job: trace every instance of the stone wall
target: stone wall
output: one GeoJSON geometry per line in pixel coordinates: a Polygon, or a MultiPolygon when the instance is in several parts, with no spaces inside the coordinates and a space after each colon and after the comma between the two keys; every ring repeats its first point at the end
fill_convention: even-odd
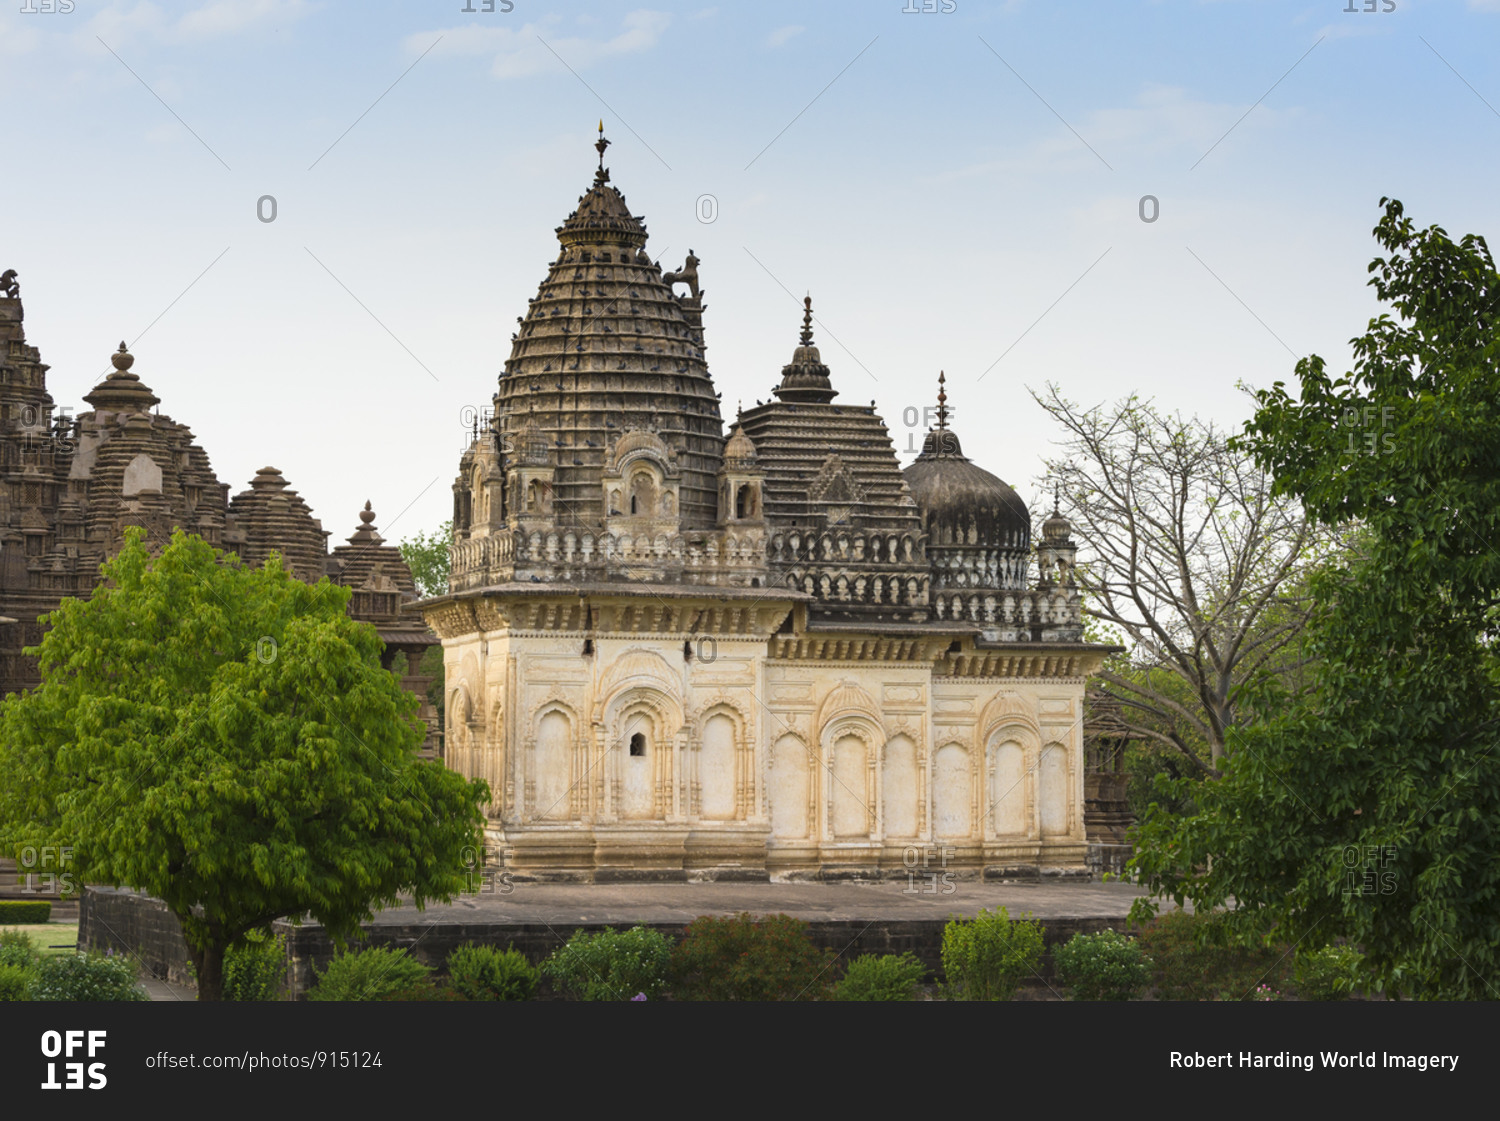
{"type": "Polygon", "coordinates": [[[137,956],[146,973],[175,985],[195,986],[188,950],[177,920],[160,900],[142,893],[112,888],[86,887],[80,903],[78,944],[81,949],[122,952],[137,956]]]}
{"type": "MultiPolygon", "coordinates": [[[[608,925],[620,929],[628,924],[617,920],[558,925],[541,922],[404,924],[365,926],[369,946],[406,947],[410,956],[441,971],[448,953],[464,944],[492,945],[502,949],[513,946],[537,964],[580,928],[595,933],[608,925]]],[[[843,964],[864,953],[893,954],[912,952],[937,978],[941,978],[941,942],[946,919],[904,920],[810,920],[808,932],[816,945],[833,949],[843,964]]],[[[296,927],[280,921],[275,929],[286,936],[289,956],[288,982],[296,998],[301,1000],[314,980],[313,967],[324,969],[333,956],[333,945],[321,926],[312,925],[296,927]]],[[[1077,933],[1093,933],[1121,925],[1119,918],[1066,918],[1041,918],[1047,951],[1036,979],[1028,984],[1039,988],[1053,977],[1051,950],[1077,933]]],[[[685,929],[682,922],[639,924],[679,941],[685,929]]]]}

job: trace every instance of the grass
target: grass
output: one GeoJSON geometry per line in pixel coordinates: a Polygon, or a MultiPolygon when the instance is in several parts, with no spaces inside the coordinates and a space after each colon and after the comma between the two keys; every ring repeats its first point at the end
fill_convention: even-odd
{"type": "Polygon", "coordinates": [[[67,923],[49,922],[44,924],[29,924],[0,926],[0,930],[15,930],[27,933],[40,948],[43,956],[60,956],[75,953],[79,925],[75,922],[67,923]]]}

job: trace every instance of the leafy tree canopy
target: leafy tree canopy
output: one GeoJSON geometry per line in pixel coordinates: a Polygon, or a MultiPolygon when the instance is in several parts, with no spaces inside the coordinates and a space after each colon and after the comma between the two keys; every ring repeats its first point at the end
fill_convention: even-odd
{"type": "Polygon", "coordinates": [[[452,537],[452,520],[444,522],[435,532],[429,534],[419,533],[401,542],[400,550],[422,595],[428,598],[446,594],[449,589],[450,559],[449,548],[452,537]]]}
{"type": "Polygon", "coordinates": [[[179,531],[155,561],[134,528],[121,554],[103,568],[106,579],[89,600],[64,599],[38,649],[43,685],[7,698],[0,712],[0,830],[7,845],[66,843],[73,846],[74,871],[82,880],[143,890],[164,900],[181,925],[197,968],[201,999],[219,997],[223,952],[278,917],[310,914],[340,940],[353,936],[373,910],[408,894],[416,903],[449,898],[463,887],[461,850],[478,844],[487,789],[414,755],[422,738],[415,700],[380,663],[381,644],[374,629],[347,616],[348,590],[329,583],[307,586],[283,570],[277,558],[254,570],[179,531]]]}
{"type": "Polygon", "coordinates": [[[1386,213],[1373,233],[1389,255],[1373,261],[1371,285],[1400,318],[1382,314],[1354,342],[1355,370],[1332,379],[1317,356],[1299,361],[1300,397],[1294,400],[1282,382],[1262,392],[1242,442],[1275,477],[1278,492],[1298,496],[1310,516],[1324,523],[1361,524],[1360,548],[1330,563],[1311,583],[1322,607],[1309,632],[1314,690],[1293,703],[1269,689],[1258,701],[1269,718],[1236,735],[1226,778],[1197,791],[1202,813],[1185,821],[1154,812],[1141,828],[1136,866],[1151,886],[1204,908],[1238,901],[1231,917],[1246,932],[1277,924],[1283,937],[1310,950],[1342,936],[1363,949],[1363,980],[1394,993],[1432,998],[1496,998],[1500,963],[1500,668],[1495,645],[1500,582],[1500,278],[1483,237],[1452,241],[1439,226],[1417,231],[1397,200],[1381,200],[1386,213]]]}

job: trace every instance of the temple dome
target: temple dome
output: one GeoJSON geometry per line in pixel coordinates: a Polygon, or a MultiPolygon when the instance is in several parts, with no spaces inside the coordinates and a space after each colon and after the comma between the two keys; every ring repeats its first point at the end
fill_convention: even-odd
{"type": "Polygon", "coordinates": [[[832,387],[829,368],[822,362],[819,349],[813,344],[811,301],[810,294],[804,301],[804,318],[798,346],[794,350],[791,363],[783,367],[781,382],[772,392],[781,401],[813,404],[828,404],[839,394],[832,387]]]}
{"type": "Polygon", "coordinates": [[[741,425],[737,423],[733,428],[724,450],[724,461],[726,466],[735,467],[752,467],[756,464],[757,456],[755,445],[744,432],[741,425]]]}
{"type": "Polygon", "coordinates": [[[929,551],[948,545],[971,545],[1019,551],[1029,549],[1031,528],[1029,510],[1014,489],[996,476],[972,463],[963,453],[958,435],[946,426],[946,394],[940,388],[939,425],[927,434],[921,455],[902,473],[920,510],[929,539],[929,551]]]}

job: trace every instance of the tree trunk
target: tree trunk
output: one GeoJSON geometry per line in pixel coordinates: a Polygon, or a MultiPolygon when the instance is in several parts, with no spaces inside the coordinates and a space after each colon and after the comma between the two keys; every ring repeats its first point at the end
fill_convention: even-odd
{"type": "Polygon", "coordinates": [[[223,966],[224,950],[222,946],[215,945],[204,949],[190,948],[197,979],[198,1001],[221,1001],[223,997],[223,966]]]}
{"type": "Polygon", "coordinates": [[[227,942],[218,936],[218,930],[210,932],[200,947],[194,934],[188,931],[186,924],[182,924],[184,936],[195,972],[199,1001],[223,1001],[223,964],[227,942]]]}

